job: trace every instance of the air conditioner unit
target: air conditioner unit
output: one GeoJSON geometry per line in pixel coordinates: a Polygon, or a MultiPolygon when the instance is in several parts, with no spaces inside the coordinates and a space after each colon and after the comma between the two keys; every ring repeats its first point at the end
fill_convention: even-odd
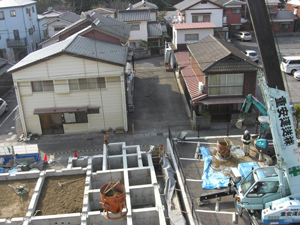
{"type": "Polygon", "coordinates": [[[198,89],[199,93],[203,93],[204,89],[204,84],[201,82],[199,82],[198,85],[198,89]]]}

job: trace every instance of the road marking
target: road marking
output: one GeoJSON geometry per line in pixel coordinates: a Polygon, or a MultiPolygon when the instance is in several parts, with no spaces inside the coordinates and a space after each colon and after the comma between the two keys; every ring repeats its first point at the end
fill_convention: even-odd
{"type": "Polygon", "coordinates": [[[13,119],[14,121],[17,120],[19,117],[20,119],[20,114],[19,114],[13,119]]]}
{"type": "Polygon", "coordinates": [[[0,125],[0,128],[7,120],[18,107],[17,105],[14,109],[7,117],[0,125]]]}

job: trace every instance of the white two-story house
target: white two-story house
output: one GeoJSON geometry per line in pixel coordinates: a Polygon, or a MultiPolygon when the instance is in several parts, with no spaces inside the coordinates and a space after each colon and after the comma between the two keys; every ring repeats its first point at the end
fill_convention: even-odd
{"type": "Polygon", "coordinates": [[[40,41],[38,22],[36,8],[36,2],[31,0],[6,0],[4,1],[0,1],[0,57],[6,59],[11,62],[16,62],[20,60],[30,53],[37,49],[37,45],[40,41]]]}
{"type": "Polygon", "coordinates": [[[75,34],[62,41],[32,53],[15,65],[8,71],[12,73],[18,103],[23,134],[34,133],[46,135],[49,134],[63,134],[97,132],[111,128],[114,129],[121,127],[127,132],[126,82],[125,81],[128,71],[128,59],[130,59],[128,47],[109,43],[75,34]]]}

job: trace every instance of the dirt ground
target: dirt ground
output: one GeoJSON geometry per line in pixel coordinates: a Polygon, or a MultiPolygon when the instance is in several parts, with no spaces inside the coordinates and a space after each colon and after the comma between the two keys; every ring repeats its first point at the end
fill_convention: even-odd
{"type": "Polygon", "coordinates": [[[10,219],[14,217],[25,217],[27,212],[28,212],[28,207],[36,185],[37,179],[31,179],[29,180],[23,180],[5,181],[1,181],[0,184],[0,218],[3,218],[10,219]],[[19,195],[14,192],[18,186],[24,186],[28,191],[29,192],[23,195],[19,195]],[[8,186],[8,185],[12,185],[13,189],[8,186]]]}
{"type": "Polygon", "coordinates": [[[45,180],[39,200],[36,209],[36,216],[43,215],[54,215],[59,214],[78,213],[82,211],[83,203],[83,197],[84,193],[85,181],[86,175],[75,175],[71,176],[49,177],[48,176],[45,180]],[[57,182],[61,183],[67,182],[71,182],[60,186],[57,182]]]}

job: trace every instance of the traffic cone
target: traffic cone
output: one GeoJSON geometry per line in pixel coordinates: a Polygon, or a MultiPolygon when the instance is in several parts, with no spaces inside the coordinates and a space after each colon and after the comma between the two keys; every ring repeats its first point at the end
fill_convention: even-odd
{"type": "Polygon", "coordinates": [[[78,158],[76,151],[74,149],[74,157],[77,158],[78,158]]]}
{"type": "Polygon", "coordinates": [[[47,158],[47,154],[45,154],[44,159],[45,162],[48,162],[47,158]]]}

